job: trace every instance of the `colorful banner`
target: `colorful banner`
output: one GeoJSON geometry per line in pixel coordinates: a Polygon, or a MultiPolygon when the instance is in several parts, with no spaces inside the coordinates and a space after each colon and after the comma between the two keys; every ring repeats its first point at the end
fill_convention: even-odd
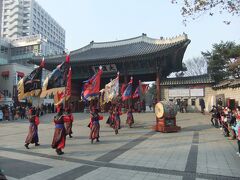
{"type": "Polygon", "coordinates": [[[18,83],[18,99],[21,100],[28,96],[39,96],[41,92],[42,88],[41,83],[42,85],[42,70],[44,66],[44,58],[43,58],[39,67],[35,69],[28,75],[22,78],[18,83]]]}
{"type": "Polygon", "coordinates": [[[44,97],[52,93],[54,93],[54,94],[58,92],[64,92],[67,85],[67,77],[70,66],[70,60],[69,56],[66,56],[66,61],[57,66],[56,69],[55,69],[48,75],[43,84],[42,92],[40,97],[44,97]]]}
{"type": "Polygon", "coordinates": [[[131,79],[129,83],[128,84],[128,85],[124,91],[122,95],[122,100],[124,101],[132,98],[132,84],[133,80],[131,76],[131,79]]]}
{"type": "Polygon", "coordinates": [[[101,67],[99,67],[99,71],[92,77],[89,80],[85,81],[84,82],[82,94],[82,99],[86,101],[86,100],[91,101],[89,100],[96,98],[94,97],[98,97],[100,88],[100,81],[102,73],[102,71],[101,67]]]}
{"type": "Polygon", "coordinates": [[[107,84],[105,85],[104,94],[105,92],[104,97],[104,102],[107,103],[111,101],[113,101],[111,100],[119,95],[119,73],[118,73],[116,78],[112,80],[107,84]]]}

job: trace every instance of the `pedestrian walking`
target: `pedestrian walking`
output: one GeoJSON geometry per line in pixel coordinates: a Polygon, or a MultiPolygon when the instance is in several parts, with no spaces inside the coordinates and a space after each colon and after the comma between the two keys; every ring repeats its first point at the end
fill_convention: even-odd
{"type": "Polygon", "coordinates": [[[201,108],[201,113],[204,114],[205,112],[205,104],[204,99],[200,99],[199,102],[199,104],[201,108]]]}

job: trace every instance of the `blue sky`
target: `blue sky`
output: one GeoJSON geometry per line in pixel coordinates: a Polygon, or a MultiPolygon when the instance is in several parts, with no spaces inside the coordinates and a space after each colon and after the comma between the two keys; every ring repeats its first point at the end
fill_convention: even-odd
{"type": "Polygon", "coordinates": [[[221,40],[226,41],[234,41],[240,44],[240,16],[231,16],[227,14],[211,16],[205,15],[194,21],[189,22],[186,27],[182,23],[183,18],[180,13],[180,6],[171,4],[169,0],[37,0],[42,7],[47,10],[52,17],[66,30],[66,48],[70,50],[74,50],[89,44],[90,41],[100,42],[118,40],[135,37],[145,33],[150,37],[154,38],[175,36],[185,32],[191,40],[191,42],[184,56],[184,61],[201,55],[201,51],[210,50],[213,43],[219,43],[221,40]],[[226,25],[221,21],[231,20],[231,25],[226,25]]]}

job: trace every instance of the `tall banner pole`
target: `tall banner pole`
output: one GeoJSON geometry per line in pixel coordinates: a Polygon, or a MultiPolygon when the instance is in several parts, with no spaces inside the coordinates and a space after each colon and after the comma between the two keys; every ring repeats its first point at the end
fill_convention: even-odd
{"type": "MultiPolygon", "coordinates": [[[[71,77],[69,73],[71,69],[71,67],[69,64],[67,75],[67,77],[66,82],[67,80],[64,92],[65,93],[64,98],[64,109],[68,108],[67,107],[67,102],[66,98],[67,94],[66,89],[67,91],[67,87],[69,84],[68,85],[69,81],[69,77],[70,79],[71,77]]],[[[66,63],[70,63],[70,58],[69,53],[66,57],[66,63]]],[[[70,88],[69,86],[68,88],[70,88]]]]}
{"type": "MultiPolygon", "coordinates": [[[[41,71],[41,88],[42,86],[42,80],[43,76],[42,78],[43,74],[43,69],[45,65],[45,59],[43,55],[42,60],[40,66],[42,68],[41,71]]],[[[38,109],[40,109],[40,106],[39,108],[40,104],[40,95],[42,91],[42,87],[38,96],[38,109]]]]}

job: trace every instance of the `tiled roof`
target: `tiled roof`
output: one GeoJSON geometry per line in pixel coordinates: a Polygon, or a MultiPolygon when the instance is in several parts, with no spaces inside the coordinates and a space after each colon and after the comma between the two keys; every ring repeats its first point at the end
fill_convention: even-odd
{"type": "MultiPolygon", "coordinates": [[[[92,41],[89,45],[74,51],[70,52],[71,62],[83,62],[88,61],[86,62],[93,61],[110,60],[123,58],[130,57],[134,57],[149,54],[153,54],[161,52],[165,50],[177,47],[181,48],[186,47],[190,42],[186,34],[180,35],[176,37],[172,38],[167,38],[153,39],[146,36],[146,33],[141,36],[124,40],[108,42],[96,43],[92,41]]],[[[44,58],[50,60],[46,63],[56,63],[56,61],[59,61],[60,56],[51,56],[49,57],[44,58]]]]}
{"type": "Polygon", "coordinates": [[[228,80],[224,80],[213,86],[214,89],[222,89],[230,87],[230,88],[239,87],[240,87],[240,79],[226,79],[228,80]]]}
{"type": "Polygon", "coordinates": [[[213,86],[214,89],[225,88],[229,86],[233,80],[224,80],[222,81],[217,84],[213,86]]]}
{"type": "Polygon", "coordinates": [[[240,79],[236,79],[234,80],[227,86],[232,87],[239,87],[240,85],[240,79]]]}
{"type": "Polygon", "coordinates": [[[165,86],[176,85],[183,85],[200,84],[210,84],[214,83],[214,79],[213,81],[210,76],[207,74],[203,75],[195,76],[182,77],[172,78],[163,79],[160,84],[161,85],[165,86]]]}

